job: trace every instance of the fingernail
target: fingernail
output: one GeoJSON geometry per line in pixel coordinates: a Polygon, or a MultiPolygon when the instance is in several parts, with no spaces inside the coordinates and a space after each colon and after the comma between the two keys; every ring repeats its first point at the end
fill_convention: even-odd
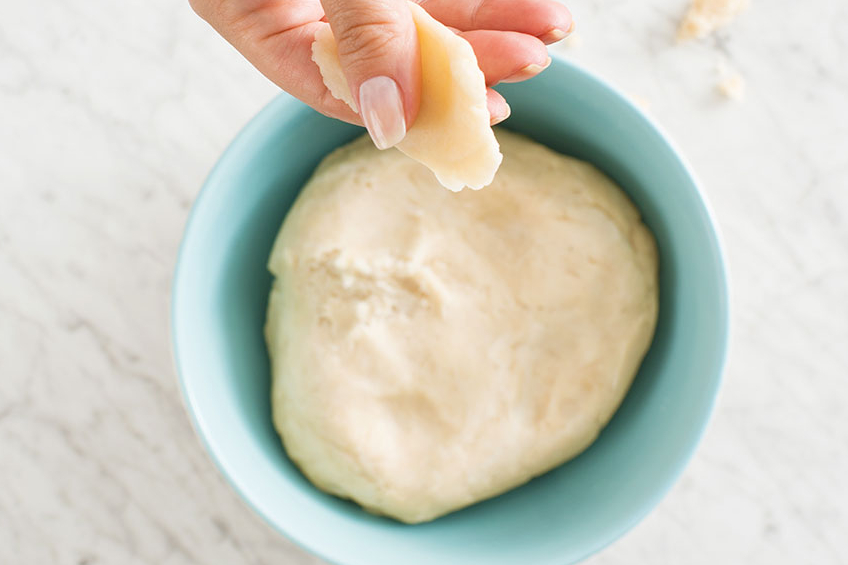
{"type": "Polygon", "coordinates": [[[505,108],[504,115],[492,116],[490,120],[490,125],[494,126],[495,125],[500,123],[506,120],[511,114],[511,107],[506,103],[505,108]]]}
{"type": "Polygon", "coordinates": [[[572,20],[567,30],[563,30],[558,28],[554,28],[538,38],[546,44],[551,44],[566,38],[574,31],[575,24],[573,20],[572,20]]]}
{"type": "Polygon", "coordinates": [[[550,66],[552,58],[548,57],[544,65],[532,64],[528,65],[512,75],[511,75],[500,82],[511,83],[524,81],[537,75],[550,66]]]}
{"type": "Polygon", "coordinates": [[[367,80],[361,85],[359,91],[360,113],[367,130],[375,145],[379,149],[386,149],[395,145],[403,139],[406,133],[406,125],[404,111],[400,89],[394,80],[385,76],[378,76],[367,80]]]}

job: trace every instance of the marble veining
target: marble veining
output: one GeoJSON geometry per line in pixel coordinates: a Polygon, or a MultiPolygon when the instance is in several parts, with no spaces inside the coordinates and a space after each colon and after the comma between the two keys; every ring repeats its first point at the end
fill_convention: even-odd
{"type": "MultiPolygon", "coordinates": [[[[183,409],[170,356],[168,321],[170,279],[187,210],[212,164],[234,134],[277,91],[179,0],[34,2],[5,3],[0,28],[0,563],[54,564],[319,564],[256,517],[226,484],[200,446],[183,409]]],[[[639,99],[676,140],[703,181],[723,230],[733,279],[734,333],[726,382],[714,420],[689,469],[659,508],[625,537],[588,561],[591,565],[745,563],[750,565],[847,563],[848,441],[848,184],[848,4],[839,0],[757,0],[735,23],[706,40],[679,45],[673,40],[686,0],[571,0],[581,38],[557,49],[639,99]],[[744,75],[748,88],[744,102],[730,101],[718,94],[718,66],[724,64],[744,75]]]]}

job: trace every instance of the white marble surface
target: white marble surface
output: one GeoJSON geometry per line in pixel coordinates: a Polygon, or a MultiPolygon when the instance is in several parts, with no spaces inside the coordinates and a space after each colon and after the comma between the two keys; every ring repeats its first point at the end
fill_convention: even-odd
{"type": "MultiPolygon", "coordinates": [[[[238,128],[276,92],[179,0],[86,0],[3,2],[0,6],[0,564],[319,564],[266,526],[231,491],[204,453],[183,410],[170,357],[168,327],[169,285],[183,223],[204,176],[238,128]]],[[[703,444],[683,478],[653,514],[621,540],[589,561],[592,565],[745,563],[750,565],[848,563],[848,61],[848,5],[842,0],[754,0],[753,9],[715,39],[678,47],[671,40],[686,0],[571,0],[583,43],[564,52],[649,104],[652,113],[676,139],[703,180],[723,228],[733,276],[734,334],[729,368],[718,411],[703,444]],[[747,100],[733,104],[717,95],[715,65],[722,58],[747,77],[747,100]]]]}

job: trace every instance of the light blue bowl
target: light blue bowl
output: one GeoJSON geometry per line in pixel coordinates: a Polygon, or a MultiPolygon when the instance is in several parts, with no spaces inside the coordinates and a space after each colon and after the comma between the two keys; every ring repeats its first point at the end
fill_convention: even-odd
{"type": "Polygon", "coordinates": [[[599,439],[580,457],[514,491],[423,525],[411,526],[367,514],[354,504],[326,495],[314,488],[289,461],[271,423],[268,360],[262,332],[271,277],[265,265],[274,238],[291,203],[323,156],[362,133],[361,129],[320,116],[289,96],[280,95],[241,132],[211,173],[192,211],[179,257],[173,291],[173,345],[184,394],[199,433],[220,469],[246,501],[274,527],[307,549],[332,562],[345,565],[508,565],[569,564],[584,558],[622,535],[652,509],[676,480],[696,446],[708,420],[719,388],[728,338],[728,298],[725,268],[715,224],[704,198],[683,159],[653,123],[611,87],[565,61],[555,60],[549,69],[528,83],[502,87],[514,111],[505,125],[560,151],[592,162],[616,180],[634,200],[658,240],[661,260],[661,305],[657,332],[651,349],[625,401],[599,439]]]}

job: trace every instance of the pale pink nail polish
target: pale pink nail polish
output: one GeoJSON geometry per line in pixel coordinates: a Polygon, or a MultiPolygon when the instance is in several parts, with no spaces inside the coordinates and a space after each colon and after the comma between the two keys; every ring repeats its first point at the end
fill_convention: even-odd
{"type": "Polygon", "coordinates": [[[564,30],[557,28],[552,29],[538,38],[546,44],[551,44],[566,38],[573,32],[575,25],[573,20],[572,20],[567,30],[564,30]]]}
{"type": "Polygon", "coordinates": [[[360,114],[367,130],[375,145],[379,149],[386,149],[395,145],[403,139],[406,133],[406,124],[401,92],[396,82],[391,78],[384,76],[378,76],[367,80],[360,86],[359,93],[360,114]]]}
{"type": "Polygon", "coordinates": [[[550,57],[548,57],[544,65],[532,64],[528,65],[512,75],[500,81],[506,83],[511,83],[523,81],[533,77],[537,75],[550,66],[551,62],[552,62],[550,57]]]}
{"type": "Polygon", "coordinates": [[[511,107],[508,105],[506,105],[503,111],[504,113],[500,115],[490,117],[490,125],[494,126],[506,120],[511,114],[511,107]]]}

